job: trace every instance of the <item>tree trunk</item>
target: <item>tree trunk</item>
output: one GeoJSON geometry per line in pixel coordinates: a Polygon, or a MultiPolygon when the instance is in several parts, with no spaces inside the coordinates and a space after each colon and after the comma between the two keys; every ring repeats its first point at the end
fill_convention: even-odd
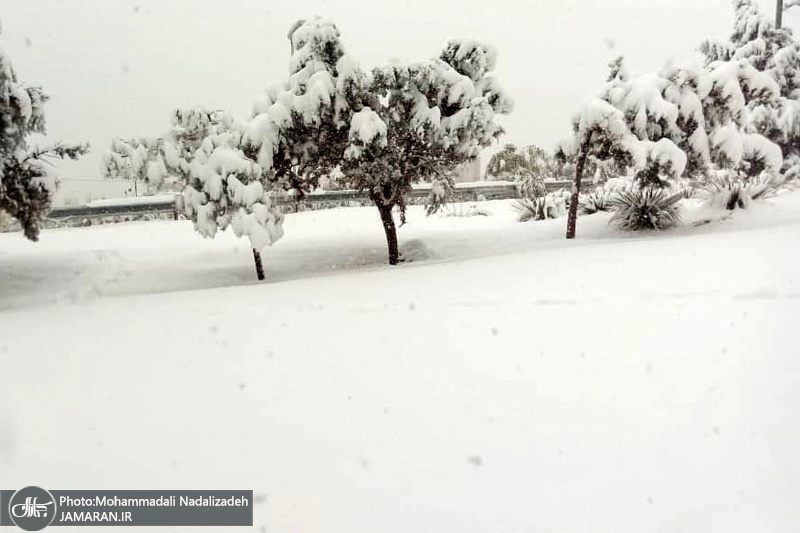
{"type": "Polygon", "coordinates": [[[258,280],[260,281],[265,279],[265,276],[261,256],[259,251],[253,248],[253,254],[256,270],[258,280]]]}
{"type": "Polygon", "coordinates": [[[380,214],[387,241],[389,254],[389,262],[392,266],[398,264],[399,260],[399,256],[398,243],[396,229],[392,214],[392,210],[393,206],[385,206],[379,198],[374,200],[380,214]]]}
{"type": "Polygon", "coordinates": [[[780,29],[782,25],[783,2],[783,0],[776,0],[776,8],[775,25],[776,29],[780,29]]]}
{"type": "Polygon", "coordinates": [[[582,176],[591,140],[591,132],[584,141],[581,147],[576,167],[576,175],[572,187],[572,191],[568,217],[566,238],[569,239],[575,238],[577,214],[582,176]]]}

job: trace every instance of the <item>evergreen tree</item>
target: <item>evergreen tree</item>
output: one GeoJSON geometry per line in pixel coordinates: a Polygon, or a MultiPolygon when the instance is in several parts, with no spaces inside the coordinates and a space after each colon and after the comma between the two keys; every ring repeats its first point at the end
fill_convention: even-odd
{"type": "Polygon", "coordinates": [[[621,111],[602,99],[595,98],[586,104],[573,119],[573,135],[559,146],[556,155],[562,160],[576,160],[575,178],[572,187],[567,226],[567,239],[575,238],[577,213],[584,170],[587,161],[593,159],[604,164],[609,164],[623,172],[634,164],[641,155],[637,140],[629,130],[621,111]]]}
{"type": "Polygon", "coordinates": [[[321,179],[339,176],[344,152],[348,145],[349,124],[354,114],[363,108],[376,105],[375,96],[369,93],[367,75],[353,58],[345,53],[338,28],[329,20],[317,18],[309,21],[297,21],[290,33],[293,53],[290,60],[290,75],[287,82],[270,87],[263,99],[254,106],[253,114],[244,136],[248,155],[264,168],[269,170],[277,187],[294,190],[301,194],[317,187],[321,179]]]}
{"type": "Polygon", "coordinates": [[[367,193],[378,209],[387,238],[390,264],[400,261],[393,211],[397,207],[404,221],[406,196],[414,183],[424,180],[451,180],[450,173],[460,164],[474,159],[503,132],[494,115],[511,111],[512,103],[492,75],[497,55],[491,47],[471,41],[452,41],[437,58],[408,65],[381,66],[368,75],[344,49],[337,26],[320,18],[296,23],[289,32],[293,51],[288,82],[270,87],[246,123],[206,120],[201,115],[188,120],[198,128],[185,127],[183,119],[177,121],[180,127],[198,134],[184,136],[175,131],[155,141],[122,143],[108,153],[105,165],[108,175],[119,175],[122,169],[149,183],[162,183],[164,174],[175,175],[186,184],[186,207],[198,231],[208,236],[230,224],[249,235],[255,247],[279,238],[282,217],[252,185],[251,193],[244,194],[236,181],[247,187],[258,181],[265,190],[268,186],[305,192],[317,187],[323,177],[367,193]],[[252,222],[235,223],[243,205],[252,222]],[[249,205],[254,196],[263,207],[249,205]]]}
{"type": "MultiPolygon", "coordinates": [[[[783,158],[780,173],[789,179],[800,175],[800,93],[800,47],[789,28],[777,28],[760,10],[757,4],[751,0],[734,0],[735,14],[734,29],[727,43],[704,43],[701,47],[709,67],[727,62],[739,62],[740,78],[755,80],[756,91],[744,92],[746,111],[744,127],[748,133],[757,133],[767,138],[779,147],[783,158]]],[[[722,165],[736,168],[732,171],[746,178],[755,176],[764,168],[772,169],[777,159],[774,149],[771,157],[758,153],[752,144],[764,145],[755,137],[755,141],[744,140],[745,159],[741,165],[722,165]]]]}
{"type": "Polygon", "coordinates": [[[29,140],[30,135],[46,133],[43,106],[49,97],[38,87],[27,87],[20,83],[5,53],[0,49],[0,210],[17,219],[20,223],[27,238],[34,241],[38,240],[41,220],[49,210],[56,185],[56,177],[48,158],[67,158],[76,159],[88,151],[88,145],[58,143],[48,147],[32,147],[29,140]]]}
{"type": "Polygon", "coordinates": [[[139,183],[149,195],[161,190],[182,190],[189,179],[189,164],[205,138],[229,129],[233,122],[232,115],[223,111],[214,111],[201,107],[177,109],[172,112],[170,118],[172,128],[166,133],[158,137],[124,139],[118,138],[113,139],[110,148],[103,153],[101,165],[101,174],[108,179],[126,179],[139,183]]]}
{"type": "Polygon", "coordinates": [[[486,171],[486,175],[489,179],[499,181],[512,181],[520,176],[525,164],[524,157],[516,145],[512,144],[506,144],[500,151],[492,155],[487,164],[486,171]]]}
{"type": "MultiPolygon", "coordinates": [[[[765,46],[718,46],[707,43],[703,46],[709,60],[703,68],[683,67],[667,67],[658,72],[632,78],[627,75],[622,58],[612,62],[608,81],[599,93],[599,99],[587,105],[573,125],[573,138],[561,148],[562,160],[577,156],[578,162],[566,237],[573,238],[582,170],[586,161],[595,159],[606,169],[610,160],[620,173],[632,172],[633,185],[642,191],[625,196],[631,201],[643,204],[622,206],[637,222],[626,216],[623,227],[643,227],[638,221],[651,215],[664,221],[676,221],[677,213],[673,208],[676,197],[658,192],[646,192],[645,189],[678,189],[687,178],[705,181],[719,169],[750,179],[779,172],[783,161],[780,147],[756,131],[753,125],[754,110],[775,104],[780,95],[780,86],[769,73],[758,70],[754,64],[769,65],[769,61],[760,59],[765,46]],[[656,210],[669,207],[668,216],[660,217],[656,210]]],[[[740,12],[734,35],[735,42],[771,35],[769,25],[760,23],[745,0],[737,0],[740,12]]]]}
{"type": "Polygon", "coordinates": [[[517,181],[531,174],[541,180],[556,177],[554,157],[545,150],[535,145],[527,146],[521,149],[512,144],[506,144],[501,151],[494,154],[489,160],[486,171],[486,176],[494,180],[511,181],[517,181]]]}
{"type": "Polygon", "coordinates": [[[168,188],[176,188],[183,191],[181,198],[185,214],[193,221],[195,229],[203,236],[213,238],[218,230],[225,230],[230,226],[238,237],[248,236],[252,248],[258,279],[264,279],[260,250],[281,238],[283,234],[282,225],[284,218],[280,211],[272,202],[267,192],[271,187],[271,175],[244,153],[249,146],[241,143],[247,124],[235,121],[229,113],[198,108],[173,110],[171,117],[172,127],[168,133],[157,138],[127,140],[115,139],[103,158],[104,174],[108,177],[120,177],[141,182],[152,191],[168,188]]]}
{"type": "Polygon", "coordinates": [[[503,131],[494,121],[494,114],[511,111],[511,103],[490,73],[495,64],[496,54],[492,48],[470,41],[451,42],[438,58],[407,65],[394,64],[365,73],[354,59],[345,53],[338,30],[332,22],[321,18],[300,23],[291,34],[293,49],[289,81],[268,91],[267,98],[256,106],[253,119],[245,134],[245,140],[260,165],[273,171],[276,182],[282,187],[308,190],[316,186],[322,176],[334,176],[347,187],[366,192],[378,209],[387,240],[390,265],[400,260],[393,211],[397,207],[404,221],[406,196],[413,183],[423,180],[449,180],[449,174],[457,165],[473,159],[503,131]]]}
{"type": "Polygon", "coordinates": [[[348,134],[349,145],[345,151],[342,168],[345,180],[354,188],[367,191],[379,212],[387,239],[390,265],[400,261],[392,209],[397,207],[404,222],[405,198],[413,183],[434,178],[447,180],[455,167],[473,159],[503,133],[503,129],[495,122],[495,115],[509,113],[514,105],[491,74],[496,62],[496,52],[489,46],[469,40],[449,42],[438,58],[407,65],[393,65],[374,69],[369,87],[373,106],[365,107],[353,115],[348,134]]]}

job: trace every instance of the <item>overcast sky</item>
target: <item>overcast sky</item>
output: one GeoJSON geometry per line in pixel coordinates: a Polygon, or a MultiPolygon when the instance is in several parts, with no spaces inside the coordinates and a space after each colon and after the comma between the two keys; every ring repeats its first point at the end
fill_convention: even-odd
{"type": "MultiPolygon", "coordinates": [[[[169,129],[168,112],[175,107],[200,105],[229,110],[244,118],[264,88],[287,77],[289,48],[286,32],[295,20],[320,14],[337,22],[347,49],[366,69],[395,57],[409,61],[436,56],[449,38],[473,37],[492,43],[499,50],[498,78],[516,100],[516,111],[503,121],[508,134],[501,141],[550,147],[569,132],[570,115],[603,83],[609,60],[623,53],[633,74],[655,69],[667,62],[700,61],[695,49],[705,37],[724,39],[730,32],[733,13],[731,0],[530,0],[522,2],[479,0],[411,0],[393,3],[370,0],[325,1],[177,0],[0,0],[0,20],[3,30],[0,40],[23,82],[43,86],[51,96],[46,113],[50,138],[91,142],[92,153],[79,162],[59,165],[62,180],[82,189],[93,184],[78,180],[99,179],[100,156],[114,136],[155,136],[169,129]]],[[[800,9],[786,17],[790,27],[800,27],[800,9]]],[[[772,0],[761,1],[771,15],[772,0]]]]}

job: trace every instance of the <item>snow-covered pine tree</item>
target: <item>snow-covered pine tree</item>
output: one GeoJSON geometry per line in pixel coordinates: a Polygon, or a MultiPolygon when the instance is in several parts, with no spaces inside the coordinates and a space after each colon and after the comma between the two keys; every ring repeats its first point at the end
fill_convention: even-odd
{"type": "Polygon", "coordinates": [[[369,87],[373,106],[365,107],[353,115],[348,134],[349,142],[342,167],[344,178],[353,188],[366,191],[378,209],[387,239],[390,265],[400,261],[392,210],[397,207],[404,222],[406,196],[414,183],[428,179],[447,179],[454,167],[476,158],[482,148],[489,146],[503,131],[496,121],[496,115],[512,112],[513,103],[490,73],[496,65],[496,51],[484,44],[468,40],[457,40],[449,43],[438,58],[406,65],[396,64],[374,69],[369,87]]]}
{"type": "Polygon", "coordinates": [[[265,174],[262,168],[243,153],[241,140],[245,125],[233,123],[229,130],[207,136],[192,156],[188,171],[189,177],[183,193],[185,212],[193,220],[195,229],[205,237],[214,237],[218,230],[225,230],[230,226],[238,237],[247,236],[252,247],[258,280],[265,279],[259,250],[281,238],[283,234],[282,225],[284,218],[278,207],[274,206],[267,192],[265,174]]]}
{"type": "MultiPolygon", "coordinates": [[[[545,196],[546,192],[545,181],[549,179],[570,179],[574,174],[574,166],[573,162],[560,161],[551,153],[546,150],[535,145],[531,145],[520,149],[511,144],[506,144],[503,149],[492,156],[487,164],[486,175],[490,179],[516,182],[520,197],[524,199],[523,205],[531,205],[526,201],[545,196]]],[[[587,161],[585,171],[589,175],[595,175],[599,169],[593,161],[587,161]]]]}
{"type": "MultiPolygon", "coordinates": [[[[704,43],[701,47],[709,69],[721,69],[728,80],[732,75],[731,71],[736,69],[743,95],[734,94],[730,101],[743,110],[732,110],[737,116],[737,124],[744,134],[760,134],[779,147],[782,157],[780,170],[773,169],[778,160],[776,149],[756,136],[728,142],[734,162],[723,160],[721,167],[743,180],[758,176],[765,170],[773,174],[780,173],[789,179],[800,175],[800,47],[788,28],[776,28],[772,21],[760,11],[758,4],[751,0],[734,0],[735,15],[733,31],[727,43],[704,43]],[[739,150],[744,154],[739,163],[735,162],[739,150]]],[[[730,127],[718,133],[719,140],[729,140],[730,127]]]]}
{"type": "Polygon", "coordinates": [[[582,180],[587,160],[593,159],[604,164],[610,164],[622,172],[635,164],[641,157],[637,139],[630,131],[625,121],[623,112],[604,100],[596,98],[588,102],[572,120],[573,135],[561,143],[557,149],[556,156],[562,160],[574,160],[576,171],[571,193],[567,225],[567,239],[575,238],[577,214],[582,180]]]}
{"type": "Polygon", "coordinates": [[[119,138],[114,138],[109,149],[104,152],[101,158],[101,175],[107,179],[123,179],[131,181],[132,189],[138,193],[141,186],[142,195],[148,195],[157,192],[159,184],[151,181],[148,170],[152,163],[154,171],[157,167],[158,161],[163,167],[163,161],[159,159],[158,139],[140,138],[123,139],[119,138]]]}
{"type": "Polygon", "coordinates": [[[513,177],[513,173],[517,172],[523,165],[523,158],[517,146],[509,143],[504,145],[502,149],[496,153],[492,155],[487,164],[486,171],[486,178],[497,181],[505,181],[513,177]]]}
{"type": "Polygon", "coordinates": [[[753,109],[771,105],[779,95],[777,83],[766,73],[758,71],[746,61],[733,59],[729,61],[712,62],[707,68],[710,90],[703,100],[704,112],[708,128],[711,160],[716,169],[724,169],[740,175],[745,179],[757,176],[764,171],[776,174],[780,171],[783,161],[781,148],[753,130],[751,123],[753,109]]]}
{"type": "Polygon", "coordinates": [[[244,135],[247,151],[263,167],[273,171],[276,180],[282,187],[308,190],[316,186],[322,176],[333,176],[350,188],[366,191],[378,209],[386,235],[391,265],[399,261],[396,230],[392,212],[396,206],[404,217],[405,197],[413,183],[426,179],[444,179],[457,165],[476,157],[481,148],[490,144],[503,131],[494,121],[494,114],[511,111],[511,102],[490,74],[497,57],[491,48],[469,41],[451,42],[439,58],[408,65],[393,65],[376,69],[368,76],[344,50],[338,29],[332,22],[318,18],[295,25],[291,34],[293,53],[290,64],[290,77],[287,83],[270,89],[264,101],[256,105],[253,119],[244,135]]]}
{"type": "Polygon", "coordinates": [[[271,175],[244,153],[250,146],[241,143],[247,124],[238,122],[227,112],[197,108],[175,109],[171,115],[171,130],[157,138],[125,140],[115,139],[103,158],[104,174],[108,177],[120,177],[141,182],[152,191],[167,189],[183,191],[181,198],[185,214],[193,221],[195,229],[205,237],[214,237],[218,230],[225,230],[230,226],[238,237],[247,236],[252,246],[258,279],[264,279],[260,250],[278,240],[283,234],[282,226],[283,216],[278,208],[274,206],[267,192],[271,187],[271,175]]]}
{"type": "Polygon", "coordinates": [[[696,67],[680,67],[666,66],[659,73],[659,77],[667,81],[662,90],[663,99],[674,106],[677,111],[674,126],[669,137],[686,156],[683,177],[703,181],[707,176],[711,159],[707,127],[703,106],[703,101],[712,87],[704,70],[696,67]]]}
{"type": "MultiPolygon", "coordinates": [[[[782,161],[780,148],[758,133],[752,125],[753,109],[774,104],[780,94],[779,85],[768,72],[759,71],[755,64],[769,65],[769,61],[758,59],[765,46],[713,46],[707,43],[702,47],[710,59],[703,68],[683,67],[666,67],[658,72],[633,78],[628,76],[621,58],[612,62],[609,80],[599,93],[599,99],[609,104],[622,113],[625,128],[633,138],[626,143],[630,150],[634,182],[640,189],[655,188],[679,188],[684,177],[706,182],[721,167],[746,178],[779,172],[782,161]]],[[[752,9],[742,7],[740,20],[737,24],[736,39],[746,39],[753,35],[762,35],[769,29],[768,25],[753,27],[752,9]]],[[[673,198],[654,193],[629,195],[655,206],[673,198]]],[[[587,139],[587,134],[577,129],[572,141],[573,155],[581,153],[581,139],[587,139]]],[[[578,210],[571,205],[567,238],[574,236],[574,214],[578,210]]],[[[590,142],[584,160],[592,158],[590,142]]],[[[663,220],[676,220],[671,213],[663,220]]],[[[747,0],[736,0],[738,5],[743,6],[747,0]]],[[[620,128],[613,121],[604,123],[620,128]]],[[[576,175],[576,184],[580,187],[580,181],[576,175]]]]}
{"type": "Polygon", "coordinates": [[[336,25],[327,19],[315,18],[297,22],[290,33],[293,53],[290,62],[290,75],[287,82],[269,88],[264,98],[254,106],[253,115],[244,136],[246,151],[263,168],[271,171],[276,186],[297,191],[301,194],[318,186],[321,178],[326,178],[328,182],[340,175],[340,167],[348,141],[349,124],[354,114],[366,106],[375,105],[375,97],[367,90],[368,77],[353,58],[346,54],[336,25]]]}
{"type": "Polygon", "coordinates": [[[20,223],[27,238],[33,241],[38,240],[41,219],[49,211],[56,186],[56,177],[48,158],[67,158],[76,159],[88,151],[88,145],[59,143],[48,147],[32,147],[29,140],[30,135],[45,133],[44,104],[49,98],[39,87],[27,87],[20,83],[4,51],[0,48],[0,210],[17,219],[20,223]]]}
{"type": "Polygon", "coordinates": [[[506,144],[500,151],[492,155],[487,164],[486,173],[487,178],[499,181],[517,181],[525,175],[532,174],[540,180],[556,177],[555,165],[552,154],[537,146],[533,145],[519,148],[512,144],[506,144]]]}
{"type": "Polygon", "coordinates": [[[598,94],[598,98],[587,105],[577,119],[573,121],[573,138],[563,145],[559,153],[562,159],[577,159],[576,172],[568,218],[567,238],[574,238],[583,168],[587,161],[595,160],[607,174],[612,168],[621,174],[634,170],[634,184],[640,188],[654,188],[661,189],[674,186],[687,168],[687,152],[692,154],[695,169],[703,171],[708,159],[708,148],[704,133],[700,100],[694,92],[695,84],[688,71],[672,70],[667,73],[656,73],[630,78],[624,65],[624,60],[620,57],[611,62],[608,81],[598,94]]]}
{"type": "Polygon", "coordinates": [[[171,129],[159,137],[125,139],[117,138],[113,139],[110,148],[103,153],[101,164],[101,174],[108,179],[127,179],[141,185],[147,195],[164,190],[182,190],[189,178],[189,165],[204,139],[212,135],[223,132],[230,128],[234,120],[229,113],[217,110],[211,110],[201,107],[174,109],[170,115],[171,129]]]}
{"type": "Polygon", "coordinates": [[[709,155],[702,114],[701,99],[696,95],[697,85],[696,73],[685,69],[673,69],[631,78],[621,56],[610,63],[610,73],[596,100],[588,104],[573,123],[573,138],[562,146],[558,153],[559,159],[576,162],[576,172],[568,219],[567,238],[574,238],[582,177],[587,162],[594,162],[606,177],[615,169],[619,174],[634,170],[634,184],[640,188],[665,188],[677,186],[687,169],[694,174],[703,173],[707,167],[709,155]]]}

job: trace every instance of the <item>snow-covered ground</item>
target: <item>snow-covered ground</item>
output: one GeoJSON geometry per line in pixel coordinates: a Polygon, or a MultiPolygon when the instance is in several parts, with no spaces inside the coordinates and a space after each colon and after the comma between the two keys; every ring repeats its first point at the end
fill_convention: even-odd
{"type": "Polygon", "coordinates": [[[385,266],[385,243],[375,208],[341,209],[288,215],[285,238],[264,252],[268,281],[257,283],[247,242],[226,234],[204,241],[187,222],[148,222],[44,231],[38,244],[27,243],[19,234],[0,234],[0,479],[5,489],[33,484],[52,489],[254,489],[257,532],[615,532],[796,532],[800,521],[800,268],[800,194],[790,192],[723,220],[695,227],[688,223],[706,216],[695,205],[687,208],[685,227],[661,234],[620,234],[608,227],[605,213],[579,219],[577,240],[564,240],[565,220],[519,224],[508,202],[488,202],[492,217],[427,218],[415,207],[399,236],[410,261],[397,267],[385,266]]]}

